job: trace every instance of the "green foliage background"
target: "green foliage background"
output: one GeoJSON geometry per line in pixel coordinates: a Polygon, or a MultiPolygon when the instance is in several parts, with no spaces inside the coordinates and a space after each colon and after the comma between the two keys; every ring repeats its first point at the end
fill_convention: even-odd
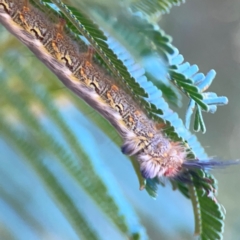
{"type": "MultiPolygon", "coordinates": [[[[101,130],[119,145],[120,141],[116,133],[105,120],[69,92],[30,52],[5,31],[1,27],[1,99],[1,134],[2,138],[1,151],[3,155],[1,159],[1,207],[3,215],[0,235],[7,239],[77,239],[77,235],[83,239],[124,239],[125,234],[146,239],[145,226],[151,239],[192,239],[193,227],[191,204],[178,192],[174,192],[169,188],[159,188],[158,200],[154,202],[145,192],[139,192],[137,179],[128,160],[119,153],[119,149],[102,133],[95,126],[99,126],[101,130]],[[81,114],[74,107],[80,108],[81,114]],[[62,165],[58,164],[59,159],[62,165]]],[[[172,14],[161,19],[161,26],[174,37],[174,42],[187,60],[198,64],[202,72],[206,72],[215,67],[219,75],[212,89],[221,95],[227,95],[231,102],[237,94],[237,76],[231,77],[236,71],[233,66],[237,67],[237,27],[239,23],[239,14],[218,15],[225,9],[224,5],[210,13],[209,4],[193,2],[171,10],[172,14]],[[236,49],[233,55],[227,47],[236,49]],[[209,32],[209,36],[203,33],[206,28],[209,32]],[[223,57],[216,55],[223,52],[223,57]],[[225,31],[223,24],[227,25],[225,31]],[[224,54],[223,50],[230,54],[224,54]],[[228,95],[227,89],[231,89],[228,95]]],[[[217,155],[226,158],[237,158],[238,154],[234,148],[238,134],[237,127],[233,128],[230,120],[238,116],[238,111],[228,107],[222,109],[212,116],[204,115],[207,120],[213,119],[213,125],[206,123],[208,130],[205,136],[199,135],[203,145],[212,147],[208,151],[210,155],[217,155]],[[225,151],[221,149],[228,144],[225,151]],[[235,140],[231,135],[236,136],[235,140]]],[[[234,230],[237,234],[237,218],[233,215],[237,208],[235,198],[239,198],[231,186],[237,186],[236,176],[228,173],[234,170],[226,170],[220,176],[220,195],[228,212],[226,226],[226,239],[234,239],[234,230]]],[[[171,53],[171,49],[166,44],[161,53],[163,57],[165,52],[171,53]]],[[[143,5],[135,5],[133,9],[147,9],[142,0],[143,5]]],[[[132,53],[136,60],[140,58],[138,51],[132,53]]],[[[169,91],[165,97],[171,102],[169,91]]],[[[154,15],[150,21],[155,21],[158,16],[154,15]]],[[[171,93],[176,93],[170,87],[166,85],[171,93]]],[[[154,13],[155,6],[147,12],[154,13]]],[[[187,104],[183,98],[184,112],[187,104]]],[[[141,91],[135,91],[140,96],[141,91]]],[[[211,239],[219,238],[213,235],[211,239]]],[[[140,47],[145,44],[140,42],[140,47]]]]}

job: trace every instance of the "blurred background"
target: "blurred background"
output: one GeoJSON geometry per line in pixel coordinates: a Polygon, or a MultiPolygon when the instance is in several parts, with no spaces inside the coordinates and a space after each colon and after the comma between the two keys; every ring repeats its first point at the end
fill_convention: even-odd
{"type": "MultiPolygon", "coordinates": [[[[25,107],[32,113],[51,136],[49,145],[52,139],[57,141],[66,146],[64,135],[60,133],[54,122],[48,115],[41,97],[47,101],[48,95],[46,89],[50,89],[50,97],[55,99],[54,105],[62,119],[76,135],[79,141],[86,152],[93,160],[93,165],[111,189],[118,193],[123,204],[122,209],[123,213],[128,212],[131,223],[137,228],[141,228],[140,223],[144,226],[151,239],[172,239],[181,240],[194,239],[194,220],[191,202],[178,191],[173,191],[170,184],[165,187],[159,187],[158,197],[155,201],[144,191],[139,191],[139,184],[130,161],[120,153],[119,147],[110,140],[108,136],[119,142],[117,134],[99,115],[80,100],[71,95],[67,89],[20,43],[0,27],[0,82],[0,90],[1,116],[7,119],[10,124],[15,123],[17,133],[23,133],[24,139],[31,139],[33,146],[38,143],[38,136],[45,138],[43,134],[33,127],[31,121],[26,123],[26,128],[17,123],[26,116],[25,107]],[[135,217],[133,210],[137,213],[139,218],[135,217]],[[10,94],[14,89],[14,95],[10,94]],[[29,89],[25,90],[27,85],[29,89]]],[[[172,8],[170,14],[162,17],[160,24],[167,34],[173,36],[173,43],[188,62],[198,65],[201,72],[206,73],[211,69],[215,69],[218,75],[209,89],[220,95],[228,96],[229,104],[219,108],[215,115],[208,114],[204,115],[207,130],[206,134],[196,134],[209,156],[216,156],[227,160],[240,158],[239,146],[240,140],[240,113],[239,109],[240,93],[240,2],[236,0],[192,0],[178,7],[172,8]]],[[[76,240],[78,236],[56,202],[31,164],[23,158],[9,136],[6,126],[2,124],[0,131],[0,239],[71,239],[76,240]]],[[[54,155],[44,153],[40,154],[45,164],[49,167],[65,190],[91,226],[104,239],[126,239],[123,235],[92,200],[83,189],[79,188],[63,167],[58,165],[54,155]]],[[[224,239],[240,239],[240,208],[239,204],[240,194],[238,187],[240,178],[238,166],[214,172],[214,176],[219,180],[219,191],[218,200],[225,208],[227,213],[226,217],[224,239]]],[[[183,106],[179,114],[183,117],[186,110],[187,99],[183,99],[183,106]]],[[[54,107],[50,107],[50,112],[54,112],[54,107]]]]}
{"type": "MultiPolygon", "coordinates": [[[[173,8],[169,15],[163,17],[165,31],[173,37],[173,45],[177,47],[185,60],[198,65],[200,70],[205,73],[212,69],[216,69],[217,75],[209,90],[215,92],[219,95],[224,95],[228,97],[230,103],[226,106],[220,107],[215,114],[205,114],[204,118],[206,122],[207,132],[204,134],[197,134],[200,141],[205,148],[209,156],[216,156],[222,159],[239,159],[240,115],[239,107],[240,97],[240,34],[240,4],[239,0],[221,1],[194,0],[189,1],[177,8],[173,8]]],[[[239,169],[231,168],[214,172],[214,176],[218,179],[219,185],[219,194],[218,198],[227,210],[224,239],[239,239],[240,215],[239,201],[240,195],[238,188],[240,178],[239,169]]]]}

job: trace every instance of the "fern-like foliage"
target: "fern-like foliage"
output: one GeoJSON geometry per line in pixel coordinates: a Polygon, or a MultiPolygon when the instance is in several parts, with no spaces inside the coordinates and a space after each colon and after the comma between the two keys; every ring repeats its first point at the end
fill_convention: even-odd
{"type": "MultiPolygon", "coordinates": [[[[87,5],[83,3],[78,3],[79,8],[89,11],[89,15],[95,8],[96,10],[92,16],[96,23],[100,21],[102,26],[114,37],[120,41],[128,51],[130,51],[134,59],[143,58],[147,56],[155,56],[155,60],[157,69],[154,78],[144,64],[144,70],[139,69],[139,65],[135,66],[133,62],[128,59],[122,59],[132,76],[131,69],[138,70],[139,74],[135,78],[135,85],[137,81],[142,86],[147,86],[153,96],[158,94],[154,89],[150,89],[149,83],[145,83],[146,79],[145,77],[148,76],[148,80],[152,81],[161,90],[169,89],[169,85],[173,84],[177,86],[184,94],[190,98],[190,104],[186,116],[186,127],[189,129],[192,112],[196,108],[194,128],[197,132],[200,128],[205,133],[205,126],[201,111],[212,112],[216,112],[217,106],[225,105],[228,101],[226,97],[219,97],[214,93],[204,93],[208,88],[216,75],[214,70],[211,70],[206,76],[202,73],[198,72],[198,67],[195,65],[191,65],[187,62],[183,62],[183,57],[171,43],[171,37],[165,34],[163,30],[154,23],[150,23],[147,19],[133,15],[119,4],[117,7],[118,11],[114,16],[106,5],[101,6],[101,12],[99,12],[95,3],[88,2],[87,5]],[[129,28],[123,28],[126,24],[129,28]],[[129,26],[129,22],[133,23],[129,26]],[[145,71],[146,75],[142,75],[145,71]]],[[[117,74],[121,74],[122,78],[125,78],[125,82],[136,91],[139,95],[143,94],[144,90],[137,89],[133,82],[132,78],[130,79],[123,70],[125,66],[120,66],[118,61],[119,72],[117,74]]],[[[116,48],[116,44],[112,43],[108,46],[117,54],[119,59],[126,55],[123,49],[116,48]]],[[[100,39],[104,40],[106,36],[102,35],[95,35],[89,42],[94,45],[98,44],[101,48],[102,41],[100,39]]],[[[153,105],[159,104],[154,102],[150,109],[148,108],[149,101],[143,105],[149,110],[149,115],[154,118],[151,113],[156,109],[153,105]]],[[[74,17],[79,17],[79,20],[82,24],[79,10],[74,17]]],[[[106,55],[105,61],[111,61],[111,56],[106,55]]],[[[113,71],[112,64],[117,63],[117,59],[109,65],[113,71]]],[[[88,35],[92,32],[88,32],[83,35],[88,35]]],[[[71,12],[69,12],[69,18],[71,18],[71,12]]],[[[178,96],[177,92],[175,90],[175,96],[178,96]]],[[[105,53],[100,56],[104,58],[105,53]]],[[[66,9],[66,5],[61,7],[66,9]]],[[[91,26],[90,31],[94,30],[91,26]]],[[[157,113],[162,112],[158,109],[157,113]]]]}
{"type": "Polygon", "coordinates": [[[20,151],[29,162],[37,173],[38,173],[45,184],[48,188],[51,195],[53,195],[57,202],[66,214],[69,220],[75,228],[79,238],[88,239],[98,239],[98,237],[95,232],[94,232],[86,221],[85,218],[79,211],[75,204],[68,195],[55,177],[50,171],[44,164],[43,160],[40,159],[38,155],[42,155],[42,149],[40,154],[39,154],[35,146],[31,146],[30,140],[29,142],[21,138],[21,134],[13,130],[11,126],[7,124],[7,122],[2,121],[4,116],[1,116],[1,133],[5,134],[6,138],[9,138],[10,141],[13,141],[14,146],[20,149],[20,151]]]}
{"type": "MultiPolygon", "coordinates": [[[[86,40],[84,44],[92,45],[96,51],[95,56],[102,68],[106,68],[143,108],[150,117],[158,122],[164,122],[167,126],[164,132],[171,140],[182,142],[189,150],[189,158],[208,159],[207,155],[195,136],[189,132],[191,116],[195,110],[194,130],[206,132],[202,111],[214,113],[219,105],[227,104],[227,97],[218,97],[215,93],[209,92],[205,93],[215,76],[215,71],[211,70],[206,76],[198,71],[198,66],[183,62],[183,57],[171,43],[171,38],[157,25],[151,21],[150,16],[157,13],[167,13],[173,5],[178,5],[184,1],[176,0],[133,1],[126,5],[123,1],[72,1],[68,4],[59,0],[32,1],[38,7],[43,11],[54,16],[61,16],[65,18],[70,33],[80,40],[86,40]],[[187,112],[185,125],[175,112],[170,109],[169,104],[180,102],[180,93],[189,97],[190,101],[187,112]],[[146,65],[149,60],[157,66],[154,72],[146,65]]],[[[41,83],[33,81],[35,73],[28,70],[29,66],[22,63],[22,68],[11,73],[16,62],[11,63],[13,57],[18,60],[18,54],[6,51],[0,48],[2,58],[1,63],[1,99],[6,103],[0,111],[1,121],[0,134],[13,144],[37,173],[80,237],[84,239],[99,239],[100,237],[86,220],[57,178],[41,158],[42,154],[53,156],[74,180],[95,202],[121,233],[127,235],[132,239],[147,239],[146,233],[137,216],[124,197],[117,189],[112,176],[106,177],[94,156],[83,146],[74,132],[68,125],[53,100],[52,83],[45,81],[41,83]],[[53,136],[35,113],[31,111],[32,103],[40,106],[46,116],[51,120],[63,137],[64,143],[53,136]],[[21,139],[21,131],[14,130],[14,124],[7,122],[12,113],[16,115],[21,127],[32,129],[31,133],[24,132],[26,139],[21,139]],[[35,139],[37,148],[30,140],[35,139]],[[78,224],[84,227],[78,229],[78,224]],[[10,78],[14,82],[7,82],[10,78]]],[[[215,198],[216,188],[216,180],[208,173],[201,170],[188,173],[194,184],[190,185],[173,181],[174,186],[180,190],[184,195],[192,200],[196,224],[195,232],[203,239],[222,239],[224,214],[220,205],[215,198]],[[207,182],[201,179],[209,179],[207,182]]],[[[132,158],[133,164],[141,186],[145,188],[151,196],[156,197],[159,183],[158,179],[145,180],[141,177],[138,167],[132,158]]],[[[109,129],[113,130],[100,116],[94,116],[91,120],[106,132],[110,138],[118,144],[118,140],[111,134],[109,129]]],[[[76,106],[83,111],[87,111],[85,106],[67,92],[66,96],[76,106]]],[[[7,47],[13,48],[13,44],[5,42],[7,47]]],[[[49,79],[52,77],[46,73],[49,79]]]]}

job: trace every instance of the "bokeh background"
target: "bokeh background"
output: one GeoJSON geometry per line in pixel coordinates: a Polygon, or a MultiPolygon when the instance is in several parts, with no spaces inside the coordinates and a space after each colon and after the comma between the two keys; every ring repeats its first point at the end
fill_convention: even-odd
{"type": "MultiPolygon", "coordinates": [[[[239,107],[240,97],[240,78],[239,80],[240,68],[240,2],[236,0],[222,1],[193,0],[189,1],[177,8],[172,9],[170,15],[164,16],[164,27],[169,34],[173,37],[173,43],[181,52],[187,61],[197,64],[204,73],[208,72],[212,68],[216,70],[217,74],[216,78],[209,89],[219,94],[217,95],[224,95],[228,97],[229,103],[227,106],[218,108],[218,111],[213,115],[205,113],[204,118],[206,122],[207,130],[206,134],[197,134],[200,141],[205,148],[209,156],[216,156],[222,159],[239,159],[240,115],[239,107]]],[[[219,199],[225,207],[227,212],[224,239],[239,239],[240,215],[239,201],[240,197],[238,188],[240,179],[239,169],[236,167],[213,173],[219,181],[219,199]]]]}
{"type": "MultiPolygon", "coordinates": [[[[43,80],[48,86],[65,121],[77,135],[81,143],[94,160],[98,169],[113,182],[114,190],[122,194],[138,214],[141,222],[145,227],[150,238],[154,240],[161,239],[171,239],[182,240],[193,239],[194,221],[191,202],[178,192],[172,190],[170,184],[165,187],[159,187],[159,195],[155,201],[144,191],[139,191],[138,181],[131,164],[120,152],[119,148],[94,123],[99,116],[78,99],[78,107],[83,110],[79,112],[65,96],[69,96],[69,91],[60,84],[57,80],[29,51],[11,36],[1,26],[0,67],[0,81],[6,81],[7,76],[13,87],[19,94],[25,94],[24,87],[19,83],[25,79],[11,74],[11,68],[22,69],[29,69],[29,75],[37,86],[43,80]]],[[[220,95],[226,95],[229,99],[229,105],[219,108],[214,115],[204,114],[207,130],[206,134],[197,133],[198,138],[210,156],[215,156],[227,160],[240,158],[239,146],[240,140],[240,113],[239,109],[240,93],[240,2],[236,0],[225,1],[221,0],[192,0],[178,7],[174,7],[168,15],[164,15],[160,21],[160,25],[167,33],[173,37],[173,43],[188,62],[198,65],[201,72],[206,73],[211,69],[217,70],[217,76],[210,89],[220,95]]],[[[29,165],[24,161],[19,153],[13,146],[0,132],[0,239],[74,239],[78,239],[76,234],[60,210],[56,205],[38,177],[29,165]]],[[[78,188],[60,166],[55,163],[54,157],[45,156],[46,163],[58,177],[76,204],[103,239],[126,239],[114,226],[84,192],[78,188]]],[[[240,173],[240,167],[233,167],[213,173],[219,181],[219,200],[227,210],[224,239],[240,239],[240,193],[239,189],[240,173]]],[[[45,115],[43,108],[38,104],[30,104],[34,113],[38,115],[41,122],[57,140],[65,142],[63,138],[53,124],[45,115]]],[[[3,96],[0,83],[0,98],[1,106],[5,107],[9,104],[3,96]]],[[[179,116],[184,116],[187,101],[183,98],[184,102],[179,116]]],[[[9,113],[13,116],[11,121],[15,122],[14,108],[10,108],[9,113]]],[[[103,122],[102,129],[108,129],[108,125],[103,122]]],[[[116,132],[112,131],[113,138],[117,137],[116,132]]],[[[31,100],[30,96],[24,95],[25,98],[31,100]]]]}

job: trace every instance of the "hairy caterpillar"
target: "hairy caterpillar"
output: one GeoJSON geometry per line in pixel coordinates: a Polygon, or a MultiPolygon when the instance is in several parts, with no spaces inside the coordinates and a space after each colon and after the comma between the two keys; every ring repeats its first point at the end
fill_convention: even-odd
{"type": "Polygon", "coordinates": [[[221,164],[213,161],[207,162],[197,160],[191,161],[187,159],[187,150],[182,144],[172,141],[165,136],[159,127],[159,125],[150,119],[136,102],[132,98],[130,94],[125,90],[110,76],[92,60],[92,53],[90,48],[88,52],[81,50],[76,42],[70,37],[66,33],[64,29],[65,23],[61,19],[56,25],[40,11],[34,7],[26,0],[0,0],[0,22],[14,35],[22,42],[45,64],[53,71],[64,84],[104,116],[117,129],[123,140],[122,152],[127,155],[135,156],[139,163],[142,174],[144,178],[164,177],[173,178],[178,178],[185,170],[198,168],[213,167],[221,164]]]}

